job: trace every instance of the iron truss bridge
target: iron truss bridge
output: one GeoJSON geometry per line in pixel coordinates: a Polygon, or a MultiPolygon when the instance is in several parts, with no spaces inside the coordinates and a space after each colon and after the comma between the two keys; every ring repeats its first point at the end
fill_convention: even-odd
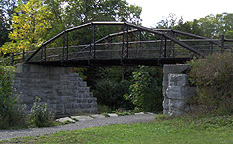
{"type": "Polygon", "coordinates": [[[68,29],[65,30],[44,43],[37,50],[24,52],[12,55],[12,62],[16,63],[20,60],[25,63],[30,64],[35,64],[57,66],[65,66],[70,67],[96,65],[154,65],[169,64],[182,63],[194,57],[200,57],[218,52],[223,52],[225,51],[233,53],[233,40],[225,39],[223,35],[221,40],[211,39],[197,35],[181,31],[170,29],[156,29],[140,26],[125,22],[91,22],[86,24],[85,24],[68,29]]]}

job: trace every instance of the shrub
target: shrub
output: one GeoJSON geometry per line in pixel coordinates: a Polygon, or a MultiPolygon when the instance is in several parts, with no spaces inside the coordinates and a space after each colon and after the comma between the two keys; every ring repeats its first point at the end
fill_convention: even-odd
{"type": "Polygon", "coordinates": [[[123,98],[124,94],[128,92],[129,85],[130,85],[129,81],[124,81],[118,82],[113,79],[103,79],[98,81],[97,81],[95,86],[96,88],[94,92],[95,96],[97,97],[98,103],[98,104],[107,106],[112,108],[113,109],[124,108],[128,109],[132,109],[133,107],[133,105],[128,101],[123,98]]]}
{"type": "Polygon", "coordinates": [[[54,123],[54,115],[50,112],[49,112],[46,104],[39,104],[41,99],[38,97],[36,97],[33,107],[31,109],[31,114],[29,114],[29,118],[30,118],[32,124],[37,127],[43,127],[52,126],[54,123]]]}
{"type": "Polygon", "coordinates": [[[193,84],[197,86],[197,96],[192,99],[192,103],[197,103],[195,104],[201,105],[205,107],[207,111],[211,111],[219,113],[233,113],[233,55],[231,54],[223,53],[225,54],[216,54],[209,56],[204,59],[193,60],[189,63],[192,67],[191,71],[189,73],[190,80],[193,84]]]}
{"type": "Polygon", "coordinates": [[[137,72],[133,72],[133,83],[134,84],[130,85],[129,91],[130,89],[130,93],[125,95],[124,96],[126,100],[130,100],[133,104],[141,108],[143,108],[144,111],[148,111],[157,112],[162,110],[162,100],[163,98],[162,93],[161,91],[162,87],[158,79],[156,79],[153,77],[151,75],[148,71],[149,71],[149,68],[144,66],[141,66],[139,70],[137,72]]]}
{"type": "Polygon", "coordinates": [[[112,112],[112,108],[108,107],[110,106],[102,105],[98,104],[98,113],[102,113],[106,112],[109,113],[107,112],[112,112]]]}
{"type": "Polygon", "coordinates": [[[24,121],[24,108],[22,105],[18,104],[17,103],[18,99],[17,98],[13,96],[13,90],[12,86],[13,80],[13,74],[14,68],[12,67],[7,67],[3,61],[3,59],[0,59],[0,64],[1,62],[0,69],[0,128],[3,129],[9,128],[17,126],[21,126],[25,124],[24,121]]]}

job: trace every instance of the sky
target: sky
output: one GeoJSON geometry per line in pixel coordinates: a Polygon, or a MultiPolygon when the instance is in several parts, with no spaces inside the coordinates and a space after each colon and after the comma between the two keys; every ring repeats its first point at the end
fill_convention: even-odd
{"type": "Polygon", "coordinates": [[[125,0],[130,4],[136,5],[142,7],[142,14],[141,12],[142,24],[143,26],[150,27],[154,26],[160,21],[167,18],[168,17],[170,13],[175,14],[178,18],[179,19],[182,17],[184,21],[191,21],[194,19],[198,19],[206,16],[212,14],[217,15],[215,14],[220,14],[224,12],[231,13],[233,13],[233,0],[125,0]]]}

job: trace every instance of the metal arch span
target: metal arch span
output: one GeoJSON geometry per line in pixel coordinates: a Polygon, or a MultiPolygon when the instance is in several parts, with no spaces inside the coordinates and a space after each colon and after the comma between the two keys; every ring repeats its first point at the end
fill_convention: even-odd
{"type": "MultiPolygon", "coordinates": [[[[159,63],[180,63],[195,56],[198,57],[215,52],[213,50],[222,51],[222,46],[219,42],[200,36],[175,30],[165,29],[156,29],[140,26],[125,22],[89,22],[91,23],[84,24],[71,28],[65,30],[44,43],[43,43],[41,47],[34,51],[24,54],[25,63],[40,64],[62,66],[72,66],[96,64],[107,65],[137,64],[152,65],[156,65],[159,63]],[[181,34],[189,38],[186,39],[182,39],[174,34],[181,34]]],[[[228,47],[224,47],[226,50],[228,47]]]]}

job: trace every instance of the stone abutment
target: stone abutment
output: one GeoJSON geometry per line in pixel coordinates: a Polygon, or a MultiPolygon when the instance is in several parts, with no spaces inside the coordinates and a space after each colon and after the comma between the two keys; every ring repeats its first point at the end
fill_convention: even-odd
{"type": "Polygon", "coordinates": [[[80,113],[97,113],[97,100],[90,91],[89,87],[87,87],[87,83],[82,80],[77,73],[71,73],[71,68],[67,67],[47,67],[39,65],[19,64],[17,67],[17,72],[16,72],[13,86],[16,90],[15,95],[19,95],[19,100],[21,103],[26,105],[26,113],[29,113],[31,108],[32,107],[36,97],[40,98],[42,104],[47,104],[49,110],[55,113],[56,117],[68,116],[80,113]]]}
{"type": "Polygon", "coordinates": [[[177,65],[164,65],[163,70],[163,94],[164,98],[163,105],[163,114],[169,114],[167,115],[177,116],[181,115],[186,112],[190,111],[190,105],[187,104],[188,99],[193,96],[195,95],[195,87],[191,87],[188,81],[188,76],[184,73],[186,73],[186,71],[190,69],[190,66],[185,64],[181,64],[177,65]]]}

